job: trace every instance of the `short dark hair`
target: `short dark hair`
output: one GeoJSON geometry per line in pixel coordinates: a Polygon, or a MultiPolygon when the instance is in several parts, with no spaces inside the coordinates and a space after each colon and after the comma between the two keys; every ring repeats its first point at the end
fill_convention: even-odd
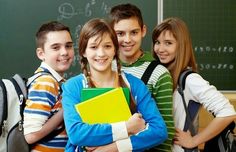
{"type": "Polygon", "coordinates": [[[115,6],[111,8],[110,14],[109,16],[111,20],[111,24],[113,28],[114,24],[119,22],[119,21],[124,19],[135,18],[137,19],[139,24],[142,29],[144,24],[142,16],[140,9],[136,6],[132,4],[128,3],[126,4],[120,4],[115,6]]]}
{"type": "Polygon", "coordinates": [[[46,23],[45,23],[41,25],[36,34],[36,46],[42,48],[43,48],[44,44],[46,40],[46,36],[49,32],[56,31],[68,31],[70,34],[70,30],[69,27],[68,27],[61,23],[57,21],[51,21],[46,23]]]}

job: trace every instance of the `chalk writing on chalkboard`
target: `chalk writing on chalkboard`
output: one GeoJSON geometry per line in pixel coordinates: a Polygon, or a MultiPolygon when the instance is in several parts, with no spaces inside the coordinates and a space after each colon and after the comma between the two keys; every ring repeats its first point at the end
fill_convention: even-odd
{"type": "MultiPolygon", "coordinates": [[[[84,17],[89,19],[91,17],[95,14],[97,13],[97,14],[101,13],[101,15],[107,15],[110,11],[111,7],[107,4],[104,2],[100,1],[96,2],[96,0],[91,0],[84,4],[84,6],[79,5],[79,7],[77,7],[71,3],[67,2],[63,3],[58,6],[58,14],[59,14],[57,18],[58,21],[66,20],[70,20],[71,19],[75,16],[79,16],[84,17]],[[94,9],[96,8],[100,8],[98,10],[94,9]],[[95,12],[98,11],[100,12],[95,12]]],[[[83,23],[76,24],[74,32],[72,32],[73,37],[77,40],[79,38],[79,34],[81,29],[83,25],[83,23]]],[[[78,47],[77,41],[75,41],[74,46],[75,49],[79,48],[78,47]]]]}
{"type": "Polygon", "coordinates": [[[199,66],[199,70],[207,70],[211,69],[220,70],[234,70],[234,65],[232,64],[223,63],[219,63],[215,64],[209,63],[203,64],[201,63],[197,66],[199,66]]]}
{"type": "Polygon", "coordinates": [[[70,19],[74,16],[79,15],[83,15],[85,17],[90,17],[92,16],[94,12],[93,13],[94,8],[92,7],[100,7],[100,12],[101,10],[102,14],[108,14],[111,8],[110,6],[109,6],[104,2],[97,4],[95,0],[90,0],[92,1],[87,2],[84,7],[80,8],[75,8],[72,4],[67,2],[65,3],[60,4],[58,8],[59,15],[57,19],[59,21],[66,19],[70,19]]]}
{"type": "Polygon", "coordinates": [[[198,53],[200,59],[202,57],[200,56],[204,56],[204,54],[210,53],[210,54],[214,61],[214,54],[216,57],[215,62],[211,61],[209,64],[207,61],[207,59],[205,63],[199,62],[198,66],[200,71],[201,70],[210,70],[208,69],[215,70],[228,70],[232,71],[235,70],[234,64],[230,63],[227,63],[227,61],[221,62],[223,61],[217,61],[217,59],[221,58],[223,54],[225,56],[226,54],[230,55],[234,53],[234,48],[231,46],[219,46],[215,47],[207,46],[195,46],[194,50],[195,50],[196,53],[198,53]],[[220,58],[217,58],[218,57],[220,58]]]}
{"type": "Polygon", "coordinates": [[[220,46],[216,47],[204,46],[206,47],[200,46],[199,47],[197,46],[194,48],[195,52],[218,52],[221,53],[221,52],[225,53],[223,52],[228,53],[233,53],[234,52],[234,48],[231,46],[220,46]]]}

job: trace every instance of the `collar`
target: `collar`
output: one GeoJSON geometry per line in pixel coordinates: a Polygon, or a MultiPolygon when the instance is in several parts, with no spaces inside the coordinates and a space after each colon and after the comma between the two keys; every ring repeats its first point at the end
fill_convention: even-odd
{"type": "Polygon", "coordinates": [[[39,68],[37,69],[35,73],[42,71],[46,71],[50,72],[55,79],[59,82],[66,80],[61,76],[60,75],[59,73],[58,73],[52,68],[47,64],[45,62],[41,62],[41,64],[39,68]]]}
{"type": "Polygon", "coordinates": [[[125,63],[121,61],[120,60],[121,65],[125,67],[136,67],[141,65],[145,62],[150,62],[154,60],[154,59],[151,54],[150,52],[143,52],[143,53],[136,61],[131,64],[125,63]]]}

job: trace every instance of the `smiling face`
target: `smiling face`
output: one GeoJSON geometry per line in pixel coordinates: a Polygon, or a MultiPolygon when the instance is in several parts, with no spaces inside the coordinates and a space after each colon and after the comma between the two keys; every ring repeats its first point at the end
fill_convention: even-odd
{"type": "Polygon", "coordinates": [[[115,48],[112,40],[109,34],[108,33],[104,33],[101,38],[100,35],[96,35],[90,38],[89,38],[87,46],[83,55],[83,57],[87,58],[89,64],[90,70],[91,73],[96,72],[94,71],[101,72],[107,72],[112,70],[111,67],[112,61],[115,55],[115,48]]]}
{"type": "Polygon", "coordinates": [[[131,18],[125,19],[123,19],[114,24],[114,29],[116,33],[118,39],[119,45],[119,49],[120,53],[119,56],[122,61],[127,63],[132,62],[132,61],[137,59],[140,55],[141,51],[140,47],[141,47],[142,38],[145,36],[146,32],[146,28],[144,25],[143,28],[142,28],[135,17],[131,18]]]}
{"type": "Polygon", "coordinates": [[[170,63],[171,62],[175,59],[177,46],[177,42],[172,33],[168,30],[167,31],[163,31],[156,40],[154,46],[154,51],[155,53],[158,57],[161,63],[166,64],[170,63]]]}
{"type": "Polygon", "coordinates": [[[46,35],[46,39],[43,48],[37,48],[37,55],[38,57],[61,75],[63,75],[66,70],[68,70],[73,60],[74,56],[74,52],[73,43],[70,35],[68,31],[64,30],[62,31],[56,31],[50,32],[47,34],[46,35]]]}

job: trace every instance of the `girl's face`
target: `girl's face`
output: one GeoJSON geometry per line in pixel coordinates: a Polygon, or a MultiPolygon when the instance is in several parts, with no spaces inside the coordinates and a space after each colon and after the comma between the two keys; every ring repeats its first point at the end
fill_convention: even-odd
{"type": "Polygon", "coordinates": [[[88,41],[88,43],[84,54],[82,55],[87,58],[91,72],[95,71],[100,72],[105,72],[111,70],[112,61],[115,55],[115,48],[112,40],[109,34],[104,33],[102,37],[96,36],[91,37],[88,41]]]}
{"type": "Polygon", "coordinates": [[[157,39],[154,45],[154,51],[156,55],[157,55],[160,60],[161,63],[166,64],[167,64],[174,60],[176,53],[177,46],[177,42],[173,35],[170,31],[167,30],[167,31],[161,33],[157,39]]]}

